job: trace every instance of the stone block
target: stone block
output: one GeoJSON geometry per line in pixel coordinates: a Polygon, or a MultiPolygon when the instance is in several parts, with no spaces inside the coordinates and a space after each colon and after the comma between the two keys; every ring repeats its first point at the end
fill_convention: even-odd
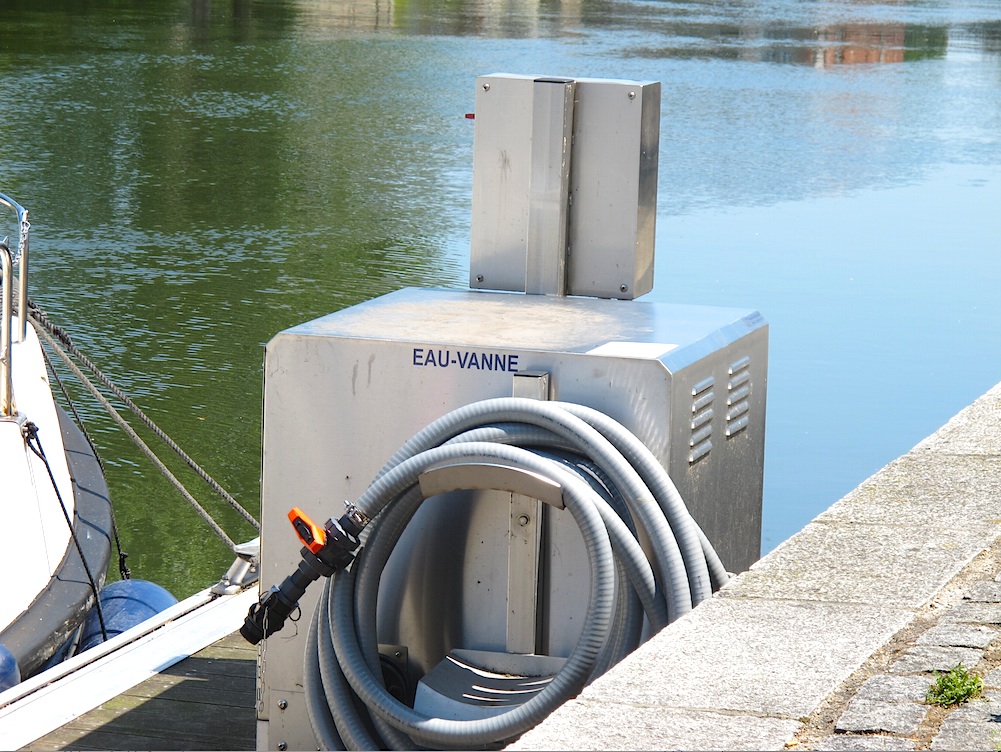
{"type": "Polygon", "coordinates": [[[904,752],[915,750],[915,744],[907,739],[888,735],[839,733],[831,736],[814,746],[813,749],[819,752],[850,752],[855,751],[868,752],[904,752]]]}
{"type": "Polygon", "coordinates": [[[528,732],[506,749],[511,750],[648,750],[671,749],[698,750],[782,750],[800,729],[801,724],[793,720],[744,715],[731,715],[660,708],[636,707],[625,709],[620,705],[587,702],[561,707],[541,725],[528,732]]]}
{"type": "Polygon", "coordinates": [[[983,651],[975,648],[947,647],[928,645],[921,645],[908,649],[903,656],[890,666],[890,672],[897,674],[940,671],[945,673],[960,663],[968,669],[976,665],[982,657],[983,651]]]}
{"type": "Polygon", "coordinates": [[[941,617],[941,623],[968,623],[1001,625],[1001,603],[990,603],[967,601],[963,601],[941,617]]]}
{"type": "Polygon", "coordinates": [[[880,702],[855,698],[850,701],[845,711],[837,721],[835,727],[837,731],[869,732],[886,732],[911,735],[916,732],[928,709],[925,705],[911,702],[903,703],[880,702]]]}
{"type": "Polygon", "coordinates": [[[940,429],[917,445],[914,451],[944,454],[987,455],[1001,456],[1001,383],[980,397],[971,405],[961,411],[940,429]]]}
{"type": "Polygon", "coordinates": [[[1001,743],[1001,723],[980,723],[966,722],[955,720],[950,716],[945,719],[937,735],[932,741],[930,749],[934,751],[975,750],[996,750],[1001,743]]]}
{"type": "Polygon", "coordinates": [[[798,534],[729,583],[720,592],[721,598],[781,598],[916,608],[923,606],[1001,531],[982,527],[978,531],[944,528],[897,528],[884,525],[863,525],[847,522],[829,523],[813,522],[798,534]]]}
{"type": "Polygon", "coordinates": [[[582,692],[581,697],[593,702],[619,704],[625,701],[649,707],[694,708],[795,718],[806,716],[868,657],[911,619],[910,611],[862,606],[847,608],[839,604],[713,598],[659,633],[582,692]]]}
{"type": "Polygon", "coordinates": [[[964,598],[970,601],[992,603],[1001,603],[1001,582],[985,582],[976,584],[964,598]]]}
{"type": "Polygon", "coordinates": [[[968,624],[957,624],[945,623],[930,629],[918,638],[917,644],[953,647],[986,648],[998,635],[998,630],[988,626],[968,624]]]}
{"type": "Polygon", "coordinates": [[[888,703],[923,703],[929,684],[928,679],[922,676],[893,676],[882,674],[869,677],[856,693],[855,699],[888,703]]]}

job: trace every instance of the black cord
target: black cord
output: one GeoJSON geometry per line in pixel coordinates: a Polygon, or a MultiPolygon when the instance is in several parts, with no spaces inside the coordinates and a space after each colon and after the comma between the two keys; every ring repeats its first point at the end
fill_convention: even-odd
{"type": "Polygon", "coordinates": [[[95,599],[95,603],[101,630],[103,641],[107,641],[108,637],[98,590],[95,580],[82,550],[75,530],[59,490],[51,468],[38,437],[38,426],[31,421],[27,421],[22,428],[22,433],[29,449],[41,459],[45,466],[65,519],[69,528],[70,534],[82,563],[95,599]]]}
{"type": "MultiPolygon", "coordinates": [[[[46,350],[42,347],[42,354],[48,370],[55,381],[73,416],[74,420],[90,447],[91,451],[103,474],[105,470],[104,464],[93,441],[86,428],[63,382],[55,368],[46,350]]],[[[130,579],[131,572],[126,563],[129,554],[122,550],[115,514],[114,506],[109,503],[112,531],[119,557],[119,572],[122,580],[130,579]]]]}

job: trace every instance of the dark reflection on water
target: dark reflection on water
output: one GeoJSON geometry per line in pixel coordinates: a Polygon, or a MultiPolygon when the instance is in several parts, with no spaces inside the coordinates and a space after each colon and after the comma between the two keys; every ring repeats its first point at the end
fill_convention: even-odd
{"type": "MultiPolygon", "coordinates": [[[[911,3],[765,0],[681,2],[310,1],[185,0],[143,5],[99,1],[0,4],[0,187],[33,210],[35,251],[32,295],[90,355],[228,488],[252,509],[259,505],[261,367],[263,343],[288,326],[406,285],[465,287],[471,182],[473,79],[497,71],[661,80],[663,84],[657,282],[652,299],[759,308],[772,325],[764,544],[769,550],[887,461],[899,455],[1000,378],[1001,265],[996,254],[1001,244],[1001,9],[987,0],[911,3]]],[[[136,574],[165,582],[181,595],[217,578],[231,557],[95,410],[88,414],[105,459],[136,574]]],[[[251,531],[191,483],[238,539],[251,531]]]]}

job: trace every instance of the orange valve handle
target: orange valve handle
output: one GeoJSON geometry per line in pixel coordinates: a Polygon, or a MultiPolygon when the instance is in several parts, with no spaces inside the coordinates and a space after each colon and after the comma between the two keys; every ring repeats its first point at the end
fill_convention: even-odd
{"type": "Polygon", "coordinates": [[[326,532],[318,526],[298,507],[294,507],[288,513],[288,518],[292,524],[300,540],[309,551],[315,555],[319,553],[326,543],[326,532]]]}
{"type": "Polygon", "coordinates": [[[362,528],[348,512],[337,521],[330,519],[323,528],[318,527],[300,508],[293,508],[287,515],[304,546],[300,551],[302,559],[296,570],[278,585],[262,593],[259,601],[250,607],[240,632],[249,643],[255,644],[282,628],[285,622],[298,607],[298,602],[309,585],[321,577],[329,577],[350,565],[354,558],[353,552],[360,544],[358,536],[362,528]]]}

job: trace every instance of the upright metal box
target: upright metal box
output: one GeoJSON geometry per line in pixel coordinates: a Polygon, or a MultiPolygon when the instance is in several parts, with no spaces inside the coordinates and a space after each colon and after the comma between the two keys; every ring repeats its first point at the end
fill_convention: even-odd
{"type": "Polygon", "coordinates": [[[496,74],[477,78],[470,272],[470,288],[632,299],[651,291],[653,282],[661,84],[655,82],[539,77],[496,74]]]}
{"type": "MultiPolygon", "coordinates": [[[[731,571],[743,570],[759,557],[768,326],[756,311],[490,292],[407,289],[283,331],[268,344],[265,362],[262,584],[276,583],[297,565],[299,546],[284,516],[294,504],[319,520],[341,514],[341,500],[355,500],[398,447],[428,423],[452,409],[483,399],[511,395],[516,373],[548,373],[549,398],[580,403],[602,410],[634,432],[668,469],[693,514],[731,571]]],[[[433,498],[397,550],[380,591],[380,643],[406,646],[410,665],[422,673],[455,646],[504,651],[510,640],[506,610],[512,594],[508,573],[509,520],[501,504],[435,504],[433,498]]],[[[305,626],[269,637],[261,663],[264,696],[262,748],[311,746],[301,687],[305,626]]],[[[574,644],[586,600],[586,561],[576,526],[554,514],[550,544],[549,579],[539,605],[549,654],[565,655],[574,644]]],[[[308,592],[301,608],[310,615],[317,593],[308,592]]]]}

